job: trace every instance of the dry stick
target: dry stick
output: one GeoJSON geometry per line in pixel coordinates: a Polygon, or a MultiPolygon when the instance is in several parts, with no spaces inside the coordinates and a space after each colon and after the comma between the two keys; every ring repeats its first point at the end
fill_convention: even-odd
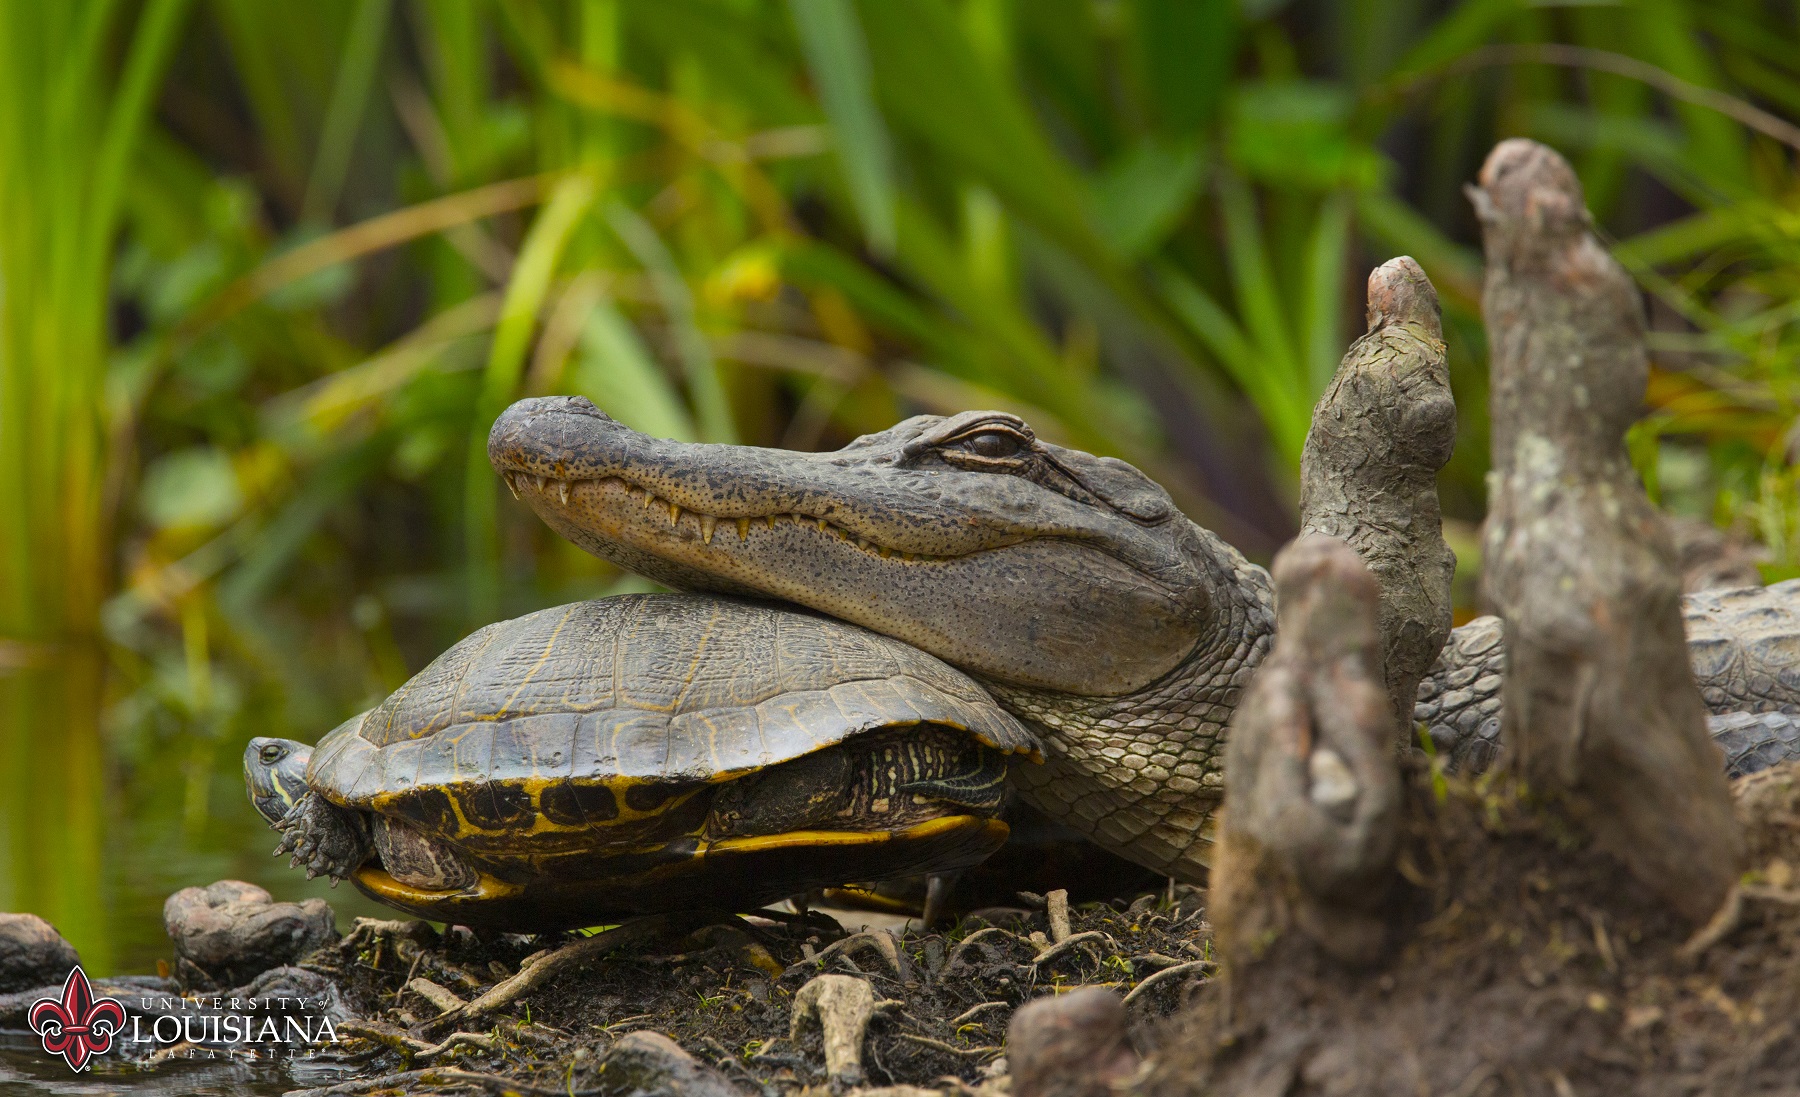
{"type": "Polygon", "coordinates": [[[1068,904],[1068,892],[1064,889],[1055,889],[1046,895],[1046,905],[1049,924],[1051,941],[1059,944],[1068,938],[1071,934],[1068,904]]]}
{"type": "Polygon", "coordinates": [[[928,1047],[958,1056],[975,1057],[998,1054],[1004,1050],[1000,1047],[986,1046],[965,1049],[931,1038],[912,1034],[900,1033],[899,1038],[906,1041],[928,1047]]]}
{"type": "Polygon", "coordinates": [[[1016,941],[1025,940],[1016,934],[999,927],[988,927],[971,934],[958,944],[945,961],[944,967],[947,968],[959,962],[964,953],[972,946],[986,937],[993,936],[1003,936],[1016,941]]]}
{"type": "Polygon", "coordinates": [[[1180,964],[1162,970],[1147,977],[1128,993],[1123,1000],[1124,1004],[1128,1005],[1150,987],[1178,975],[1216,966],[1213,961],[1200,960],[1180,964]]]}
{"type": "Polygon", "coordinates": [[[1010,1008],[1010,1003],[999,1001],[990,1001],[981,1003],[967,1010],[950,1021],[950,1026],[954,1029],[982,1013],[997,1008],[1010,1008]]]}
{"type": "Polygon", "coordinates": [[[1038,953],[1032,961],[1034,965],[1042,965],[1060,957],[1084,944],[1102,941],[1116,944],[1110,936],[1100,931],[1087,931],[1069,936],[1038,953]]]}
{"type": "Polygon", "coordinates": [[[438,1010],[442,1014],[466,1007],[467,1001],[447,988],[425,977],[419,977],[408,980],[403,989],[410,990],[438,1010]]]}
{"type": "Polygon", "coordinates": [[[853,949],[864,945],[873,947],[899,976],[902,970],[896,945],[892,937],[884,932],[860,932],[835,942],[818,953],[813,959],[820,963],[827,962],[832,956],[841,952],[847,954],[853,949]]]}
{"type": "Polygon", "coordinates": [[[555,976],[578,969],[615,948],[653,937],[669,923],[666,917],[654,916],[627,923],[572,943],[542,956],[470,1003],[460,1011],[450,1011],[437,1019],[438,1023],[457,1017],[478,1018],[504,1007],[545,985],[555,976]]]}

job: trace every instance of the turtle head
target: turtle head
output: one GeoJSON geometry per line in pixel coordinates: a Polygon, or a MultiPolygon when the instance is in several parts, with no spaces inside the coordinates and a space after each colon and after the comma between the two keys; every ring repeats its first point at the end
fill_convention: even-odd
{"type": "Polygon", "coordinates": [[[597,555],[672,587],[784,599],[895,637],[977,675],[1012,684],[1086,695],[1132,693],[1178,666],[1231,612],[1215,596],[1242,558],[1180,514],[1163,488],[1127,463],[1045,443],[1017,416],[994,411],[915,417],[826,454],[656,439],[617,423],[581,396],[520,400],[499,418],[489,437],[489,458],[514,492],[559,533],[597,555]]]}
{"type": "Polygon", "coordinates": [[[243,766],[249,797],[256,810],[272,823],[281,820],[307,791],[305,775],[313,747],[293,740],[265,737],[251,739],[244,753],[243,766]]]}

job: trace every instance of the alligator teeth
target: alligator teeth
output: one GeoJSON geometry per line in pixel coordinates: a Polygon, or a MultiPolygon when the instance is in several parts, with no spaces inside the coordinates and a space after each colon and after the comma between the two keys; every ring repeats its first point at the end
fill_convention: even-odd
{"type": "Polygon", "coordinates": [[[646,489],[645,494],[644,505],[647,510],[656,501],[656,497],[646,489]]]}
{"type": "Polygon", "coordinates": [[[516,500],[520,498],[518,489],[514,481],[514,474],[509,472],[503,473],[502,478],[514,499],[516,500]]]}
{"type": "Polygon", "coordinates": [[[570,495],[570,486],[568,482],[560,480],[558,482],[558,490],[561,503],[566,506],[568,504],[570,495]]]}
{"type": "Polygon", "coordinates": [[[749,523],[749,518],[738,518],[736,521],[736,528],[740,541],[747,541],[748,537],[749,523]]]}
{"type": "Polygon", "coordinates": [[[878,549],[879,554],[883,559],[890,558],[893,554],[893,550],[885,546],[880,546],[878,549]]]}
{"type": "Polygon", "coordinates": [[[715,531],[718,519],[713,516],[704,514],[699,517],[702,537],[704,543],[710,545],[715,531]]]}
{"type": "Polygon", "coordinates": [[[670,526],[676,526],[682,513],[682,508],[671,500],[668,504],[670,526]]]}
{"type": "Polygon", "coordinates": [[[818,529],[822,532],[827,531],[830,527],[829,523],[823,517],[816,520],[818,529]]]}
{"type": "Polygon", "coordinates": [[[534,478],[537,490],[541,493],[548,489],[549,478],[541,475],[534,478]]]}

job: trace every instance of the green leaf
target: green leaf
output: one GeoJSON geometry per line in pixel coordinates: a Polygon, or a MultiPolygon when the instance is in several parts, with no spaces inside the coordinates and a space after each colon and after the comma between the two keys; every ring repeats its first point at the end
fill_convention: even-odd
{"type": "Polygon", "coordinates": [[[1379,184],[1384,164],[1377,153],[1352,135],[1350,126],[1352,101],[1348,91],[1334,84],[1306,81],[1282,81],[1245,84],[1236,89],[1228,108],[1227,148],[1232,161],[1255,179],[1310,189],[1365,188],[1379,184]]]}
{"type": "Polygon", "coordinates": [[[1315,402],[1329,384],[1344,351],[1342,306],[1344,301],[1343,284],[1347,265],[1352,206],[1349,194],[1340,191],[1327,197],[1320,207],[1307,251],[1305,293],[1303,312],[1305,318],[1304,347],[1309,402],[1315,402]]]}
{"type": "Polygon", "coordinates": [[[343,50],[303,206],[303,218],[317,222],[330,221],[349,171],[352,151],[372,87],[392,0],[358,0],[343,50]]]}
{"type": "Polygon", "coordinates": [[[470,608],[473,619],[486,623],[498,611],[498,577],[495,572],[497,481],[488,463],[486,441],[489,428],[516,392],[528,348],[554,272],[570,237],[595,200],[598,182],[586,173],[574,173],[560,181],[528,232],[507,287],[472,424],[465,478],[465,540],[470,570],[470,608]]]}
{"type": "Polygon", "coordinates": [[[1093,185],[1095,216],[1101,231],[1119,255],[1128,259],[1141,258],[1160,244],[1191,202],[1203,176],[1204,160],[1197,145],[1191,142],[1169,145],[1146,141],[1134,146],[1101,173],[1093,185]]]}
{"type": "Polygon", "coordinates": [[[1013,86],[1007,84],[978,57],[944,0],[911,0],[907,3],[867,0],[859,6],[867,33],[878,96],[892,125],[932,149],[962,175],[989,186],[1018,215],[1034,221],[1040,229],[1086,259],[1104,256],[1104,247],[1088,222],[1082,181],[1057,154],[1013,86]]]}
{"type": "Polygon", "coordinates": [[[215,447],[200,446],[175,451],[159,458],[147,467],[139,493],[139,501],[146,517],[155,528],[209,528],[221,525],[236,515],[243,502],[230,456],[215,447]]]}
{"type": "Polygon", "coordinates": [[[607,209],[607,221],[644,267],[674,331],[678,352],[695,406],[704,441],[719,443],[736,443],[737,437],[732,411],[707,339],[699,329],[691,292],[672,255],[654,228],[635,211],[615,200],[607,209]]]}
{"type": "Polygon", "coordinates": [[[789,0],[789,7],[807,57],[808,67],[832,129],[837,156],[844,170],[869,246],[878,255],[891,255],[895,245],[893,162],[887,130],[875,102],[866,42],[851,0],[789,0]]]}
{"type": "Polygon", "coordinates": [[[1238,40],[1238,5],[1224,0],[1139,0],[1135,6],[1138,48],[1143,58],[1146,90],[1162,132],[1172,135],[1192,133],[1213,118],[1230,78],[1238,40]]]}

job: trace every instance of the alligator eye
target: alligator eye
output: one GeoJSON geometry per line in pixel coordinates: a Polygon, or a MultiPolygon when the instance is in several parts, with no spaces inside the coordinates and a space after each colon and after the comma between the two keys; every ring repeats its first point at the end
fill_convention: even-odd
{"type": "Polygon", "coordinates": [[[1002,459],[1016,456],[1023,447],[1023,439],[1011,431],[999,430],[986,430],[967,436],[959,441],[960,447],[967,452],[984,458],[1002,459]]]}
{"type": "Polygon", "coordinates": [[[272,765],[280,761],[287,753],[286,748],[275,744],[270,744],[262,747],[259,753],[260,761],[266,765],[272,765]]]}

